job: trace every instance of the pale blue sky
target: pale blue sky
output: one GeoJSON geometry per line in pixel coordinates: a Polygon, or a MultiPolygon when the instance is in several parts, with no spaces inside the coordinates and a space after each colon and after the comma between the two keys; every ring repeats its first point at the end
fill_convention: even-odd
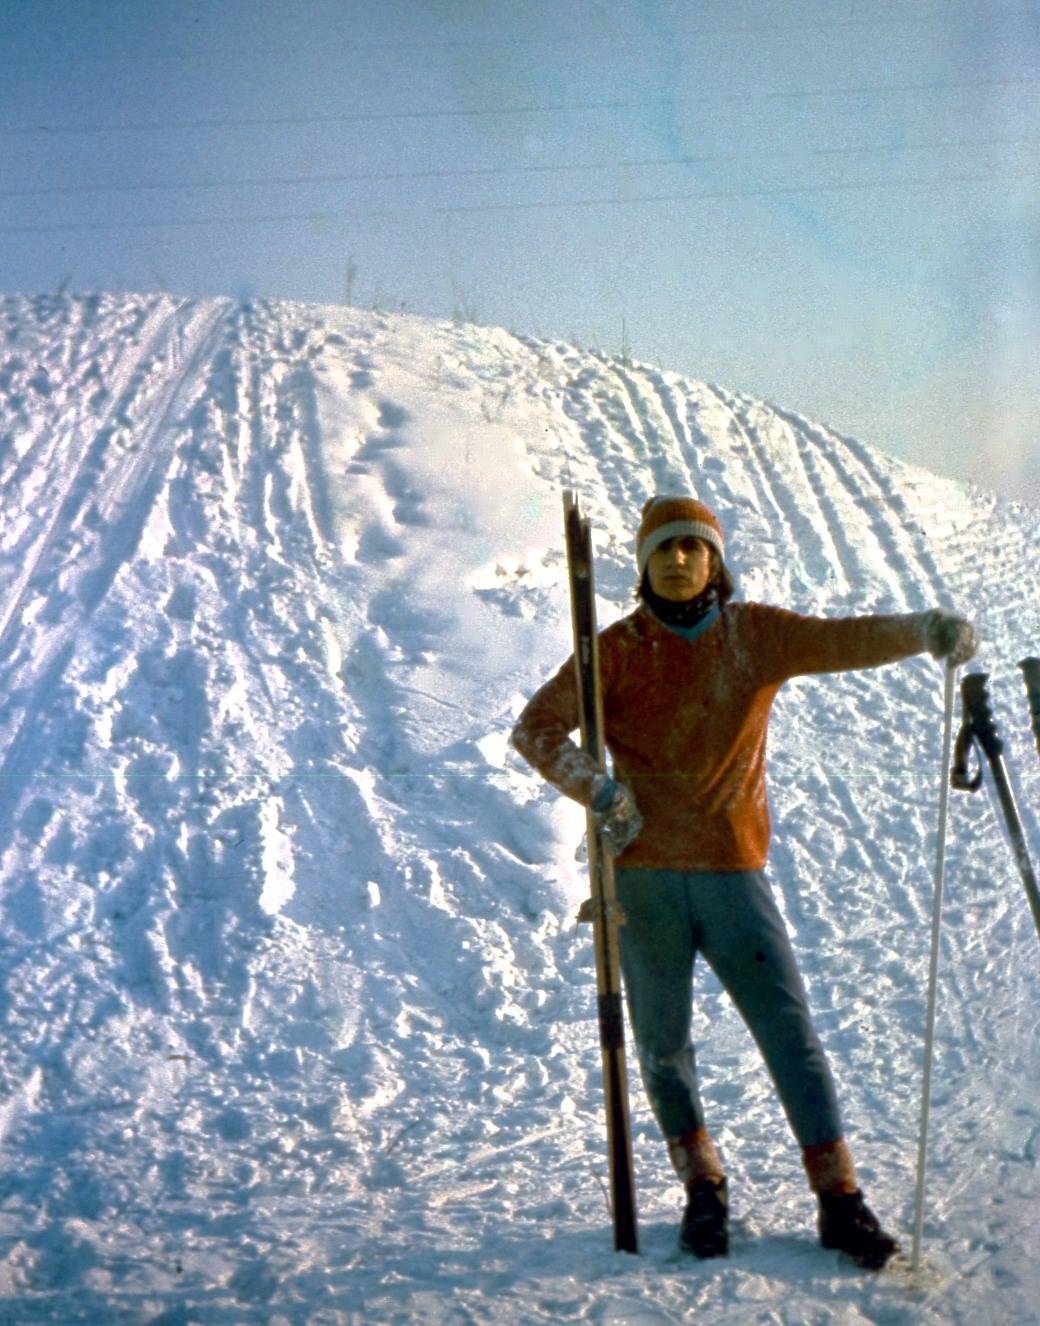
{"type": "Polygon", "coordinates": [[[367,3],[268,0],[2,0],[0,17],[0,290],[168,289],[176,293],[254,295],[399,307],[426,314],[474,313],[480,321],[618,351],[792,407],[916,464],[1040,502],[1040,0],[493,0],[367,3]]]}

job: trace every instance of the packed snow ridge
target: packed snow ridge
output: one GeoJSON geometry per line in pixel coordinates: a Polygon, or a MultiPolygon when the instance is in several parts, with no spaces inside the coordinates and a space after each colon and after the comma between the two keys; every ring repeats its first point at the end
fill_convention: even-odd
{"type": "MultiPolygon", "coordinates": [[[[347,309],[131,295],[0,299],[0,848],[3,852],[0,1321],[23,1323],[271,1323],[1027,1322],[1036,1320],[1039,1114],[1036,988],[1040,952],[1012,858],[985,794],[953,801],[923,1275],[867,1278],[817,1248],[799,1158],[749,1036],[709,975],[698,975],[696,1027],[709,1118],[729,1164],[737,1233],[731,1258],[702,1266],[675,1253],[678,1192],[633,1071],[632,1095],[642,1256],[614,1254],[609,1232],[591,937],[573,919],[584,890],[580,815],[524,767],[505,740],[522,702],[570,652],[559,494],[574,487],[595,522],[600,625],[631,610],[637,512],[653,491],[693,490],[721,515],[740,595],[828,615],[952,606],[976,620],[1028,832],[1037,851],[1040,772],[1015,661],[1040,649],[1040,512],[911,468],[795,414],[652,367],[495,330],[347,309]]],[[[883,669],[791,684],[780,699],[772,732],[773,881],[807,978],[872,1203],[906,1240],[912,1207],[941,730],[941,671],[925,657],[883,669]]]]}

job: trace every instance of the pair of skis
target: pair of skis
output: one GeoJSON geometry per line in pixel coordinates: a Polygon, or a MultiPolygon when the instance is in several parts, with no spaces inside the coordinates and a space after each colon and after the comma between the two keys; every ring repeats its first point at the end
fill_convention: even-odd
{"type": "MultiPolygon", "coordinates": [[[[610,1192],[615,1250],[638,1253],[634,1176],[628,1104],[618,930],[622,919],[616,896],[612,858],[605,849],[591,810],[587,818],[588,863],[592,896],[582,910],[582,919],[592,919],[596,963],[598,1015],[606,1113],[610,1192]]],[[[591,528],[572,492],[564,492],[564,518],[582,749],[591,757],[600,771],[606,771],[596,618],[591,528]]]]}

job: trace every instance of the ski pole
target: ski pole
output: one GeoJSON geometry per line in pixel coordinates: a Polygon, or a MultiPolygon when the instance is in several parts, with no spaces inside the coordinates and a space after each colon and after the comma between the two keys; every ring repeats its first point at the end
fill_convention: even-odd
{"type": "Polygon", "coordinates": [[[936,1019],[938,972],[950,781],[949,775],[955,702],[956,666],[947,666],[945,670],[943,734],[937,851],[934,874],[934,892],[929,979],[927,1005],[923,1078],[919,1133],[916,1189],[911,1268],[915,1273],[919,1268],[923,1227],[928,1133],[935,1024],[936,1019]]]}
{"type": "MultiPolygon", "coordinates": [[[[606,1113],[609,1171],[615,1250],[636,1253],[638,1249],[633,1160],[628,1105],[618,933],[620,914],[616,896],[613,860],[605,849],[591,811],[587,818],[591,905],[597,978],[598,1014],[606,1113]]],[[[591,530],[588,520],[582,516],[573,492],[564,492],[564,518],[571,600],[575,666],[582,746],[601,770],[605,768],[605,746],[596,621],[591,530]]]]}
{"type": "Polygon", "coordinates": [[[1038,752],[1040,752],[1040,658],[1029,657],[1020,661],[1018,665],[1022,671],[1027,693],[1030,712],[1032,730],[1036,741],[1038,752]]]}
{"type": "Polygon", "coordinates": [[[1003,757],[1003,743],[997,731],[987,689],[988,674],[974,673],[966,676],[962,683],[964,718],[957,740],[954,766],[951,776],[953,787],[974,792],[981,785],[983,777],[981,759],[975,775],[968,774],[968,758],[973,748],[980,747],[989,762],[1013,853],[1020,871],[1037,932],[1040,938],[1040,892],[1030,859],[1024,833],[1003,757]]]}

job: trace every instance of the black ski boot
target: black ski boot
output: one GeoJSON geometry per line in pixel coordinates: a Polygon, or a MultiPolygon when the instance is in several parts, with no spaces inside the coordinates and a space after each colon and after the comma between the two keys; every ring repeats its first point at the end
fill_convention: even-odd
{"type": "Polygon", "coordinates": [[[874,1271],[882,1269],[899,1249],[897,1241],[881,1229],[879,1222],[865,1202],[861,1190],[851,1193],[819,1194],[819,1214],[818,1225],[820,1241],[823,1247],[844,1252],[862,1268],[874,1271]]]}
{"type": "Polygon", "coordinates": [[[726,1179],[719,1181],[709,1178],[702,1178],[687,1188],[687,1203],[679,1233],[679,1244],[682,1249],[702,1259],[728,1254],[728,1197],[726,1179]]]}

